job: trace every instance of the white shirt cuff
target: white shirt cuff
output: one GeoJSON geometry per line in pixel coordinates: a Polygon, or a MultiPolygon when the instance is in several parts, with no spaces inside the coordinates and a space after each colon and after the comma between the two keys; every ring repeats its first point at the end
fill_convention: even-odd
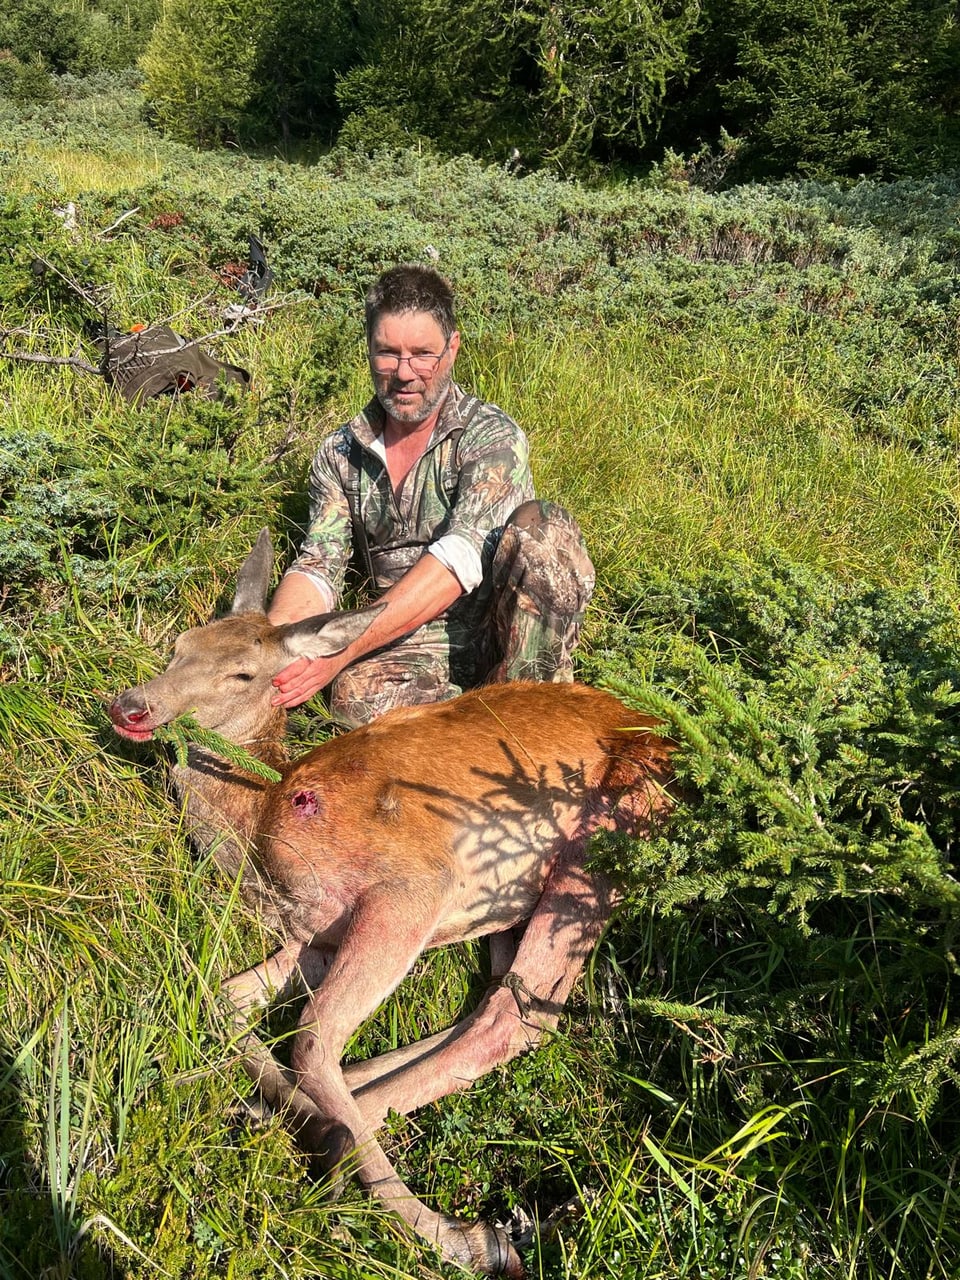
{"type": "Polygon", "coordinates": [[[482,564],[480,556],[468,540],[459,534],[447,534],[430,544],[427,550],[455,575],[465,593],[470,592],[479,585],[482,579],[482,564]]]}

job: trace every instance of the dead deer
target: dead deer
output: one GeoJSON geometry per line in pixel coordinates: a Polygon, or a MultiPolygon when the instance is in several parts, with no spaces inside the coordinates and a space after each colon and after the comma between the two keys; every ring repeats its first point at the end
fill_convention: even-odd
{"type": "Polygon", "coordinates": [[[483,1222],[468,1224],[428,1209],[402,1182],[375,1136],[389,1110],[404,1114],[459,1089],[536,1044],[558,1021],[562,1006],[618,899],[614,885],[585,864],[586,840],[602,827],[643,835],[668,806],[669,744],[655,732],[655,721],[627,709],[610,694],[580,685],[519,683],[484,686],[451,701],[391,712],[287,763],[283,746],[286,713],[271,705],[271,677],[296,657],[335,653],[362,632],[379,606],[273,627],[263,614],[274,555],[265,530],[242,568],[231,615],[181,634],[167,669],[155,679],[119,695],[108,710],[118,734],[140,742],[184,711],[283,772],[272,784],[194,745],[185,767],[171,766],[193,836],[245,890],[285,940],[271,959],[229,980],[224,987],[235,1034],[243,1037],[245,1067],[268,1104],[281,1110],[300,1145],[329,1171],[346,1159],[363,1184],[448,1259],[484,1273],[522,1276],[520,1257],[504,1230],[483,1222]],[[344,1070],[339,1063],[347,1040],[396,987],[426,948],[491,934],[493,981],[476,1010],[452,1029],[344,1070]],[[246,1027],[252,1012],[303,989],[308,997],[287,1069],[246,1027]]]}

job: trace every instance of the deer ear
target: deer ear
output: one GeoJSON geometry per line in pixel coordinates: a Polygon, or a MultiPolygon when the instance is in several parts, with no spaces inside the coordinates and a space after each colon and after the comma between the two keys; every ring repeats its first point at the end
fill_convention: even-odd
{"type": "Polygon", "coordinates": [[[378,603],[365,608],[327,613],[277,627],[283,646],[290,658],[302,657],[310,659],[331,656],[340,652],[365,632],[376,616],[386,608],[386,603],[378,603]]]}
{"type": "Polygon", "coordinates": [[[267,593],[272,573],[274,555],[269,530],[264,527],[260,532],[256,543],[239,571],[235,596],[230,612],[232,615],[248,612],[265,612],[267,593]]]}

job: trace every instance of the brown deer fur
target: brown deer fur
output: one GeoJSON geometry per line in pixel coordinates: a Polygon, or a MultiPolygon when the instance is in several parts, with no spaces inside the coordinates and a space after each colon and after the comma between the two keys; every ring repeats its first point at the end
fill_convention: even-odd
{"type": "Polygon", "coordinates": [[[184,711],[283,771],[282,781],[268,784],[198,747],[174,774],[196,842],[214,855],[286,941],[276,956],[224,984],[234,1030],[244,1037],[245,1066],[269,1104],[280,1107],[302,1147],[331,1168],[346,1157],[364,1185],[447,1257],[479,1271],[520,1276],[523,1266],[505,1231],[483,1222],[468,1225],[428,1209],[401,1181],[375,1136],[389,1109],[406,1114],[429,1101],[468,1087],[477,1077],[534,1045],[559,1013],[617,898],[612,884],[584,864],[585,843],[601,827],[644,835],[668,803],[669,748],[650,718],[631,712],[608,693],[576,685],[519,683],[487,686],[446,703],[396,710],[287,764],[282,750],[285,714],[270,705],[272,677],[296,657],[336,652],[367,626],[372,611],[344,612],[274,628],[262,613],[273,557],[268,538],[263,534],[242,570],[232,615],[179,636],[172,661],[159,677],[116,698],[109,712],[119,734],[140,741],[184,711]],[[345,1070],[339,1065],[345,1043],[404,977],[424,948],[492,934],[495,982],[474,1012],[451,1030],[345,1070]],[[251,1012],[298,988],[308,996],[288,1069],[245,1027],[251,1012]]]}

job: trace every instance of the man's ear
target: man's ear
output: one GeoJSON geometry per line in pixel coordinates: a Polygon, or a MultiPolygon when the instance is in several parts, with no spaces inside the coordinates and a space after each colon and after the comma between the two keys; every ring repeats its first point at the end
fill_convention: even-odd
{"type": "Polygon", "coordinates": [[[330,612],[282,625],[277,629],[290,662],[299,657],[310,659],[331,656],[340,652],[364,633],[372,622],[386,607],[386,603],[378,603],[361,609],[330,612]]]}

